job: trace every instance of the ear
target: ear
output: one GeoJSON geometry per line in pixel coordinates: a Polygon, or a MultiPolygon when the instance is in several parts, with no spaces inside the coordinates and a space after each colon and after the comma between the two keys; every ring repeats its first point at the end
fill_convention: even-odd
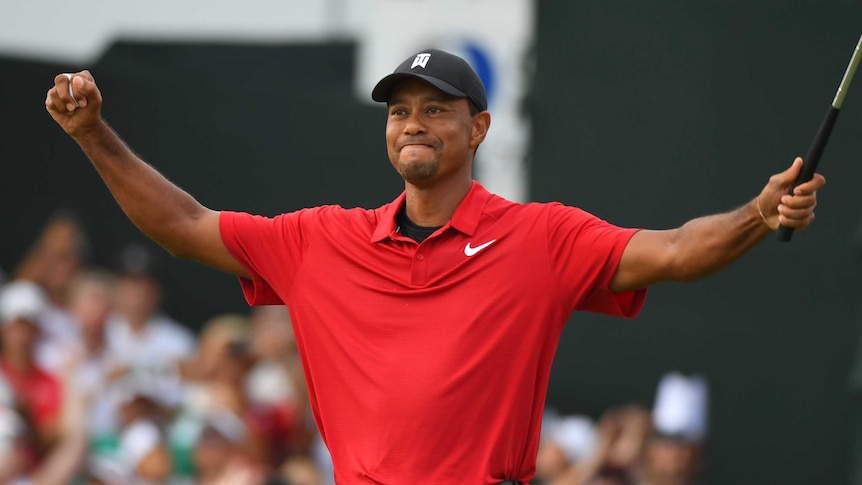
{"type": "Polygon", "coordinates": [[[472,123],[472,130],[470,140],[470,147],[474,149],[478,147],[484,140],[490,127],[491,121],[491,117],[489,111],[483,111],[473,116],[472,123]]]}

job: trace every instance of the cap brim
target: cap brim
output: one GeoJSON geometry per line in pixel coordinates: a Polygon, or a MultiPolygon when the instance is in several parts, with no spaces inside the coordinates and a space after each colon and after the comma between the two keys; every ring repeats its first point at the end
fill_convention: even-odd
{"type": "Polygon", "coordinates": [[[448,83],[439,79],[429,76],[412,73],[393,73],[380,80],[374,88],[371,96],[374,101],[381,102],[388,102],[395,87],[403,81],[407,79],[419,79],[428,83],[447,94],[457,97],[464,98],[468,97],[465,93],[448,83]]]}

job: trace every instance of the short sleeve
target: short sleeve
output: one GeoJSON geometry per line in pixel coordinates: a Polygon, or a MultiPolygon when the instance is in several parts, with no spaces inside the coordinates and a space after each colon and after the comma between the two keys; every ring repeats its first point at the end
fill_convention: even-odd
{"type": "Polygon", "coordinates": [[[249,305],[263,305],[282,304],[285,297],[290,290],[295,275],[302,260],[303,250],[303,234],[301,220],[307,210],[284,214],[272,218],[238,212],[224,211],[220,213],[220,232],[223,243],[232,256],[248,271],[251,279],[239,278],[243,293],[249,305]]]}
{"type": "Polygon", "coordinates": [[[554,270],[559,280],[562,297],[566,303],[571,305],[570,311],[586,311],[631,318],[638,314],[644,303],[646,290],[638,290],[615,294],[608,288],[617,269],[624,250],[630,239],[639,229],[622,228],[611,224],[582,210],[556,203],[549,205],[549,249],[554,270]]]}

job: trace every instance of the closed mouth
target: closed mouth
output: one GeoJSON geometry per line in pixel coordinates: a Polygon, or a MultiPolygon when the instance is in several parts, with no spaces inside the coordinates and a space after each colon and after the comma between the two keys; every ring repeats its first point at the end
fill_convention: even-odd
{"type": "Polygon", "coordinates": [[[434,146],[433,144],[420,139],[415,139],[402,143],[399,149],[402,149],[410,147],[424,147],[433,148],[434,146]]]}

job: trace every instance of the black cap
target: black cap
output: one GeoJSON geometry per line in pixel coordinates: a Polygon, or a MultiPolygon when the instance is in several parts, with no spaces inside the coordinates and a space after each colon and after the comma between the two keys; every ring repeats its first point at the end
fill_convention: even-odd
{"type": "Polygon", "coordinates": [[[428,49],[420,52],[409,57],[396,68],[394,72],[380,80],[372,91],[372,100],[380,102],[387,102],[396,86],[402,81],[409,78],[416,78],[426,81],[438,89],[452,96],[466,98],[471,102],[481,111],[487,110],[487,102],[485,89],[479,77],[467,62],[462,58],[444,51],[433,49],[428,49]]]}

